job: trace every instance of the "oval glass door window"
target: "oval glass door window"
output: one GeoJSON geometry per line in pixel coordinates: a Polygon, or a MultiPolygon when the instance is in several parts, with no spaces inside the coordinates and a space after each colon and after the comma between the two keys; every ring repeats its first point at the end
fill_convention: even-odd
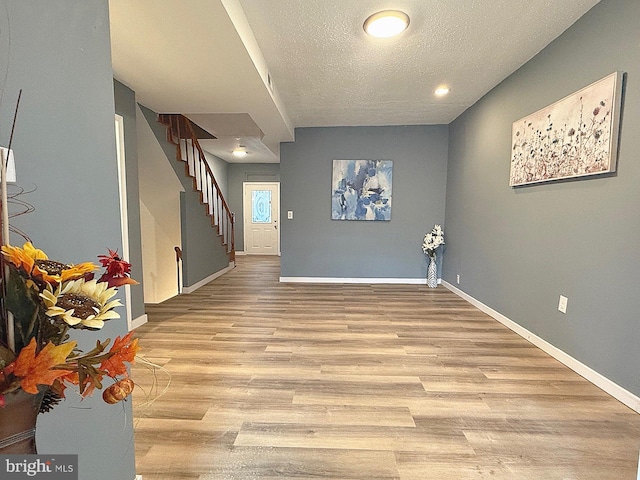
{"type": "Polygon", "coordinates": [[[252,223],[271,223],[271,190],[255,190],[250,193],[252,193],[252,223]]]}

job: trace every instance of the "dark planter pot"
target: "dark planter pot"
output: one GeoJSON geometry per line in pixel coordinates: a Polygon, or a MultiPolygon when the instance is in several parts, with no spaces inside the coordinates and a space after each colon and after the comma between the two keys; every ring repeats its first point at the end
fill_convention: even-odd
{"type": "Polygon", "coordinates": [[[26,393],[21,389],[4,395],[5,399],[5,406],[0,408],[0,454],[37,454],[35,439],[36,431],[36,422],[43,396],[43,394],[39,394],[35,395],[26,393]]]}

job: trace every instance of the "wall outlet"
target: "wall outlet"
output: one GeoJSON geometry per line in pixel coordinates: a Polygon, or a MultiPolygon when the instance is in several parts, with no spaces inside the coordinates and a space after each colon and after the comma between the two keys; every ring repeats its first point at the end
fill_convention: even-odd
{"type": "Polygon", "coordinates": [[[567,308],[568,298],[562,295],[561,294],[559,298],[558,309],[559,311],[566,314],[567,308]]]}
{"type": "Polygon", "coordinates": [[[456,280],[457,284],[460,284],[460,276],[458,273],[456,276],[456,280]]]}
{"type": "Polygon", "coordinates": [[[294,215],[293,211],[287,211],[287,218],[289,219],[293,219],[294,215]]]}

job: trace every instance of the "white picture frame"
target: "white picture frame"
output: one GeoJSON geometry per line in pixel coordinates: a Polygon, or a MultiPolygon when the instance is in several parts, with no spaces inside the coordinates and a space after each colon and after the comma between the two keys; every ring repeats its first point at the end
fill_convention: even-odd
{"type": "Polygon", "coordinates": [[[510,175],[510,183],[512,187],[550,181],[616,172],[617,164],[617,153],[622,91],[621,84],[623,76],[621,72],[615,72],[546,107],[513,123],[510,175]]]}

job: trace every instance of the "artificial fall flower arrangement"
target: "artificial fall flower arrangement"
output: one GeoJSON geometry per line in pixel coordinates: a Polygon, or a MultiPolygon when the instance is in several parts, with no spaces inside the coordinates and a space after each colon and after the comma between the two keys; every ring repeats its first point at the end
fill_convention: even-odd
{"type": "Polygon", "coordinates": [[[106,321],[120,317],[114,309],[123,305],[114,297],[118,286],[138,283],[129,277],[131,265],[119,258],[117,252],[109,250],[109,254],[97,256],[105,271],[97,281],[92,273],[99,268],[94,263],[65,264],[49,259],[45,253],[28,242],[22,247],[2,246],[3,257],[4,303],[2,310],[3,317],[0,323],[0,408],[4,406],[5,396],[20,389],[29,394],[43,395],[40,412],[50,411],[64,396],[67,385],[76,385],[82,398],[88,396],[96,389],[102,389],[105,377],[113,378],[114,383],[103,391],[103,398],[108,403],[115,403],[127,397],[133,389],[133,381],[128,377],[127,364],[132,364],[139,347],[137,339],[132,338],[132,332],[114,340],[97,341],[92,351],[83,352],[77,348],[77,342],[69,339],[69,329],[100,330],[106,321]]]}
{"type": "Polygon", "coordinates": [[[426,234],[423,241],[422,248],[423,252],[429,256],[430,258],[434,257],[437,249],[440,245],[444,245],[444,233],[440,225],[436,224],[430,232],[426,234]]]}

